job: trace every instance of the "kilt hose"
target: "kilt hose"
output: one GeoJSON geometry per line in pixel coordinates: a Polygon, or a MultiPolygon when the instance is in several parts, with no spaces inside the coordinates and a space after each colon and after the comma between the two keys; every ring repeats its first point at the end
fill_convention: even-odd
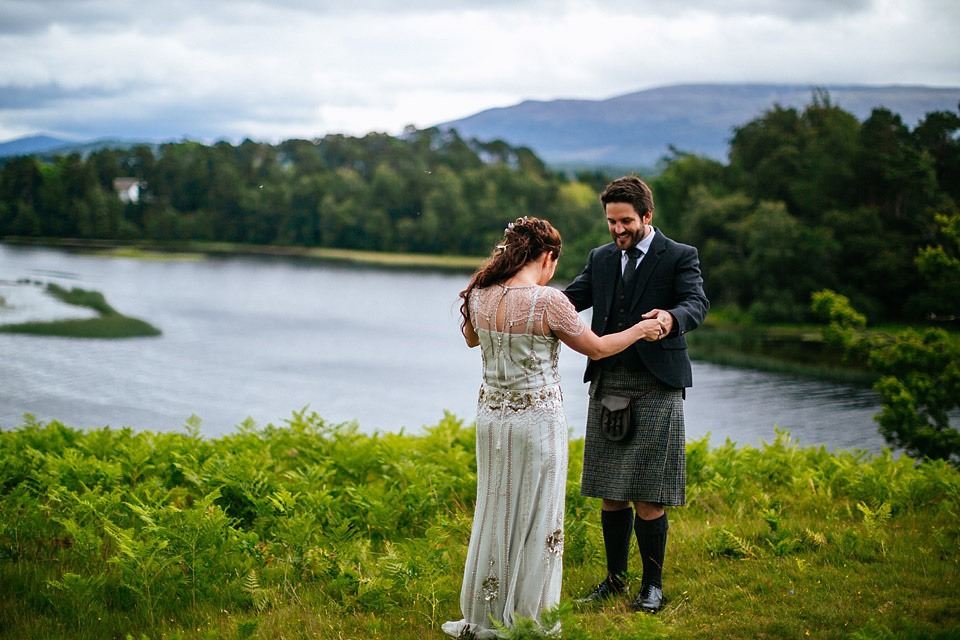
{"type": "Polygon", "coordinates": [[[634,372],[618,364],[609,370],[602,370],[590,385],[581,488],[582,496],[629,502],[640,501],[679,507],[685,504],[685,440],[682,389],[667,386],[647,371],[634,372]],[[607,394],[631,397],[630,408],[634,431],[627,439],[615,442],[606,439],[600,428],[601,398],[607,394]]]}

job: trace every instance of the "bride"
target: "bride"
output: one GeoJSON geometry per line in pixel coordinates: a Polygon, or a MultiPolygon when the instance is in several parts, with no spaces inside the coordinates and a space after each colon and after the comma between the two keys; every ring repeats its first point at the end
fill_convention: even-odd
{"type": "Polygon", "coordinates": [[[441,625],[451,637],[495,637],[494,621],[510,628],[518,617],[539,620],[542,612],[559,604],[562,572],[564,509],[568,452],[566,423],[558,374],[559,341],[594,360],[615,354],[641,339],[656,340],[662,329],[655,319],[644,320],[622,332],[599,337],[584,324],[562,291],[546,286],[554,274],[561,249],[561,237],[548,221],[526,216],[508,225],[502,242],[461,293],[462,332],[469,347],[481,346],[483,365],[483,382],[479,395],[476,424],[477,498],[461,593],[462,620],[441,625]]]}

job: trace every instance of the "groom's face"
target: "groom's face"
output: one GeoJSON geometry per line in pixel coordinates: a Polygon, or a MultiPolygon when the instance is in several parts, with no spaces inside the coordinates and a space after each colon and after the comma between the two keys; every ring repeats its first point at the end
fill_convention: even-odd
{"type": "Polygon", "coordinates": [[[652,210],[642,216],[636,211],[632,204],[621,202],[610,202],[605,205],[606,220],[612,237],[619,249],[625,250],[638,244],[649,232],[649,225],[652,219],[652,210]]]}

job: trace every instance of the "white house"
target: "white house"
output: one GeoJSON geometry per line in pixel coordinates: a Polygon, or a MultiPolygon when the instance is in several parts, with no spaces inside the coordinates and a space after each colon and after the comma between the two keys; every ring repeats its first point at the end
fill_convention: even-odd
{"type": "Polygon", "coordinates": [[[120,200],[125,203],[137,203],[139,199],[140,183],[136,178],[130,177],[120,177],[113,180],[113,187],[120,200]]]}

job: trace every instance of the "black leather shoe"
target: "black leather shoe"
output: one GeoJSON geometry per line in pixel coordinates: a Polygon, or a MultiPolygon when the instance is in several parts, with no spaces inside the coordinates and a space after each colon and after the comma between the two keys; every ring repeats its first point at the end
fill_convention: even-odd
{"type": "Polygon", "coordinates": [[[603,582],[599,583],[591,593],[583,598],[576,600],[577,603],[591,603],[604,601],[624,593],[625,589],[623,582],[615,578],[607,577],[603,582]]]}
{"type": "Polygon", "coordinates": [[[661,609],[663,601],[662,588],[643,583],[639,592],[631,606],[633,610],[654,613],[661,609]]]}

